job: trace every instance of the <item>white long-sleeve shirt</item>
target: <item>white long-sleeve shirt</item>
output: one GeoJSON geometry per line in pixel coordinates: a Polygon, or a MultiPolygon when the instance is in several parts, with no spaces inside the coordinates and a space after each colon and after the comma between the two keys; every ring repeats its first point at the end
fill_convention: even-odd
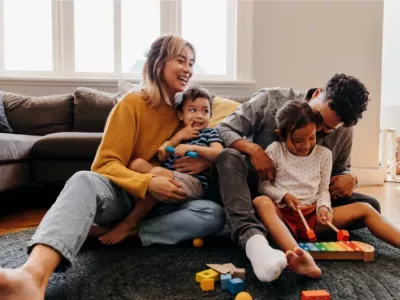
{"type": "Polygon", "coordinates": [[[324,205],[331,209],[331,202],[329,190],[330,179],[332,168],[332,155],[330,150],[325,147],[320,145],[316,145],[308,156],[296,156],[289,151],[285,143],[277,142],[273,142],[265,151],[272,160],[277,171],[275,179],[271,182],[266,180],[259,183],[259,190],[260,194],[265,195],[277,202],[279,207],[286,207],[282,200],[286,193],[292,194],[299,200],[302,205],[311,205],[316,203],[317,212],[320,206],[324,205]]]}

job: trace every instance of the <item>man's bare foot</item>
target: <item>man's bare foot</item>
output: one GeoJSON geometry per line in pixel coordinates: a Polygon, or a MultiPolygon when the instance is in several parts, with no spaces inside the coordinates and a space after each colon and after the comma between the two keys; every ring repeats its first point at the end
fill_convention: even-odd
{"type": "Polygon", "coordinates": [[[0,299],[5,300],[44,300],[44,289],[45,288],[41,289],[38,283],[34,279],[31,274],[24,270],[20,268],[21,269],[0,269],[0,299]]]}
{"type": "Polygon", "coordinates": [[[104,244],[110,245],[119,243],[128,237],[135,235],[136,235],[137,231],[137,227],[136,226],[132,227],[131,225],[126,222],[122,222],[118,224],[117,224],[113,229],[98,239],[104,244]]]}
{"type": "Polygon", "coordinates": [[[320,268],[316,264],[310,253],[296,246],[293,251],[289,250],[286,252],[286,256],[288,264],[288,268],[293,271],[301,275],[307,276],[314,279],[321,277],[322,272],[320,268]]]}

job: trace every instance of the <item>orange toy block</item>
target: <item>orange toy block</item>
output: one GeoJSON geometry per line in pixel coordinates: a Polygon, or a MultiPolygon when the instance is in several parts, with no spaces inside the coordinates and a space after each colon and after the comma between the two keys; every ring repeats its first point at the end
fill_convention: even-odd
{"type": "Polygon", "coordinates": [[[337,239],[340,241],[348,241],[350,237],[350,235],[348,231],[346,230],[339,230],[337,234],[337,239]]]}
{"type": "Polygon", "coordinates": [[[301,294],[301,300],[330,300],[330,294],[325,290],[310,290],[308,291],[302,291],[301,294]]]}
{"type": "Polygon", "coordinates": [[[214,279],[206,279],[200,282],[200,287],[203,292],[207,291],[211,291],[215,289],[214,283],[214,279]]]}

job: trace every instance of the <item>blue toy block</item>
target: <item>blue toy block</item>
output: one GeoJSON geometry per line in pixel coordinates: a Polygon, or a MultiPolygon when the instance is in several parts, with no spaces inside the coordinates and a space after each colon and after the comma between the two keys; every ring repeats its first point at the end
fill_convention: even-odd
{"type": "Polygon", "coordinates": [[[229,279],[232,279],[232,275],[230,274],[221,274],[220,278],[221,282],[221,289],[224,290],[228,289],[228,283],[229,279]]]}
{"type": "Polygon", "coordinates": [[[237,294],[240,292],[244,291],[244,282],[242,279],[238,278],[232,278],[234,279],[229,279],[228,284],[228,290],[233,294],[237,294]]]}

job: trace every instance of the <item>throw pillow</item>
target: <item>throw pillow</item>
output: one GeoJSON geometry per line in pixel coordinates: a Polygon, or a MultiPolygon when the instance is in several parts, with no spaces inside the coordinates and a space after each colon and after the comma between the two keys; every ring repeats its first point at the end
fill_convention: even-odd
{"type": "Polygon", "coordinates": [[[209,127],[213,128],[214,127],[215,127],[220,123],[230,114],[235,111],[241,104],[235,101],[228,99],[219,97],[215,97],[214,100],[212,110],[212,114],[211,118],[209,122],[209,127]]]}
{"type": "Polygon", "coordinates": [[[9,124],[6,116],[5,113],[3,102],[3,92],[0,91],[0,133],[13,133],[13,131],[9,124]]]}
{"type": "Polygon", "coordinates": [[[127,80],[119,80],[118,85],[118,101],[123,98],[126,94],[136,91],[140,91],[140,86],[139,84],[135,84],[127,80]]]}

